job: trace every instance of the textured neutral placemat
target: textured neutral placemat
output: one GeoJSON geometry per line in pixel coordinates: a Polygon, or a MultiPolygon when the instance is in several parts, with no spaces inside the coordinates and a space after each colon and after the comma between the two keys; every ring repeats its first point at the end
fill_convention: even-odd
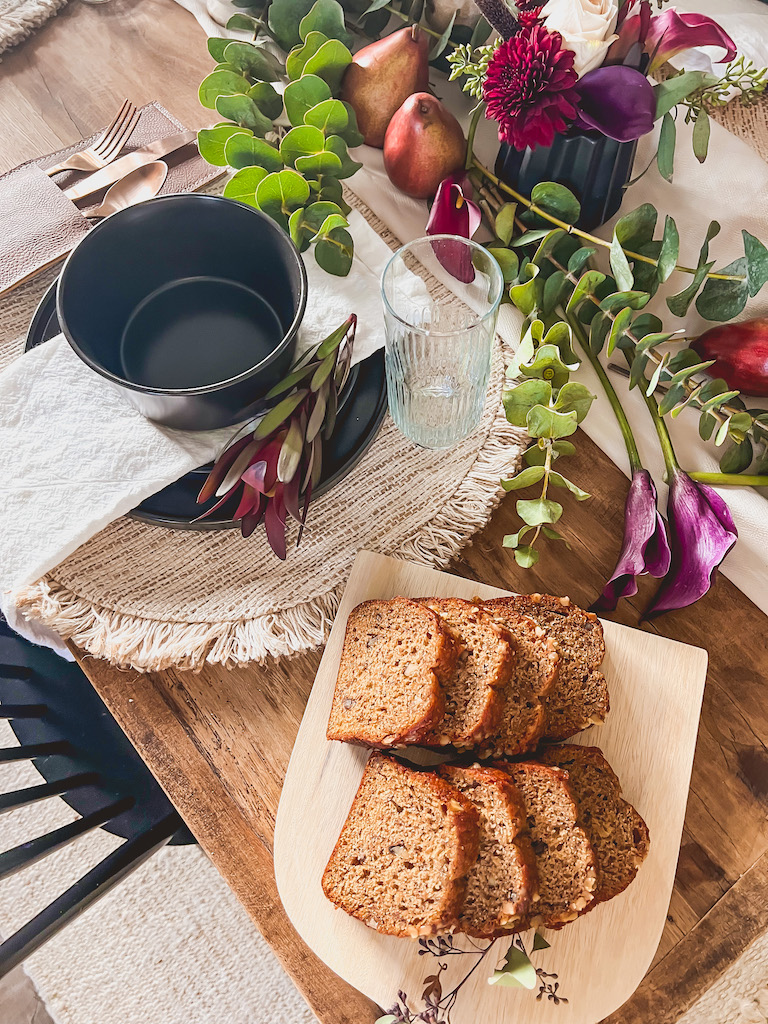
{"type": "MultiPolygon", "coordinates": [[[[172,666],[194,668],[208,662],[232,664],[298,652],[324,642],[356,551],[363,547],[433,565],[444,565],[488,519],[501,496],[500,477],[513,470],[521,453],[522,433],[507,424],[500,401],[505,371],[501,343],[496,340],[487,402],[480,427],[456,449],[446,453],[418,449],[400,434],[387,416],[375,444],[355,469],[330,492],[313,503],[300,548],[290,547],[296,532],[289,533],[289,558],[281,563],[268,548],[262,529],[245,541],[236,530],[213,532],[173,531],[124,518],[108,526],[26,593],[19,607],[92,654],[122,666],[152,671],[172,666]]],[[[0,306],[0,365],[17,356],[23,347],[22,335],[49,274],[12,292],[0,306]]],[[[393,249],[400,244],[352,194],[350,198],[393,249]]],[[[456,299],[435,281],[433,292],[448,303],[456,299]]]]}
{"type": "Polygon", "coordinates": [[[68,0],[0,0],[0,53],[21,42],[65,5],[68,0]]]}

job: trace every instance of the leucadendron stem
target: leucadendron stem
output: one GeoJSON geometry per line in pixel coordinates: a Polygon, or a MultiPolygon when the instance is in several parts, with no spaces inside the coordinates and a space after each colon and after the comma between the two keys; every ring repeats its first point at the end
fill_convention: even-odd
{"type": "Polygon", "coordinates": [[[580,346],[596,373],[614,413],[621,431],[627,451],[632,472],[638,471],[643,468],[639,453],[630,424],[617,394],[605,370],[597,357],[591,350],[586,333],[576,317],[569,317],[561,308],[560,313],[563,318],[570,326],[580,346]]]}

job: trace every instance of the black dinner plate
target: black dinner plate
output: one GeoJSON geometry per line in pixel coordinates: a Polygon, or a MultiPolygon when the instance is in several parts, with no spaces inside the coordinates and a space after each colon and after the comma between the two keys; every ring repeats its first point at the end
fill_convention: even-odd
{"type": "MultiPolygon", "coordinates": [[[[379,350],[355,366],[343,394],[333,435],[324,445],[322,474],[315,496],[326,493],[344,478],[362,458],[375,439],[387,408],[387,396],[383,349],[379,350]]],[[[196,497],[210,469],[210,464],[192,471],[143,501],[129,515],[133,518],[155,525],[174,529],[211,530],[232,528],[238,525],[231,519],[237,505],[234,499],[220,508],[209,519],[194,522],[216,499],[204,505],[197,505],[196,497]]],[[[50,339],[60,332],[56,311],[56,281],[44,295],[32,319],[26,340],[25,352],[50,339]]]]}

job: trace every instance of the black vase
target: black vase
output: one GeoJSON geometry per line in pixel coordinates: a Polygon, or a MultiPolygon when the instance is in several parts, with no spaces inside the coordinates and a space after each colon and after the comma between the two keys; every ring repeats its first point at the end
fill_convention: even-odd
{"type": "Polygon", "coordinates": [[[584,230],[592,230],[609,220],[619,209],[632,172],[637,141],[620,143],[594,131],[572,130],[565,134],[556,136],[552,146],[519,151],[503,143],[500,147],[495,166],[496,175],[507,184],[528,197],[536,184],[548,181],[558,182],[571,190],[581,202],[581,215],[576,225],[584,230]]]}

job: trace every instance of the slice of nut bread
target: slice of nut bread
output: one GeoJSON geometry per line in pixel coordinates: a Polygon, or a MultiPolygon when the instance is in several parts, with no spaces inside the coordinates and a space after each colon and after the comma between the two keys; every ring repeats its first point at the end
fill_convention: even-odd
{"type": "Polygon", "coordinates": [[[505,772],[513,781],[522,795],[539,879],[539,898],[530,917],[530,926],[558,928],[577,918],[593,900],[597,882],[597,869],[595,853],[585,830],[578,824],[576,804],[569,785],[567,771],[530,762],[515,763],[497,763],[496,767],[505,772]]]}
{"type": "Polygon", "coordinates": [[[559,669],[560,656],[545,630],[529,617],[519,612],[508,597],[484,602],[483,606],[511,635],[517,647],[516,665],[504,691],[504,708],[498,729],[492,741],[482,746],[481,757],[501,757],[525,753],[535,748],[544,731],[546,719],[545,699],[555,686],[559,669]]]}
{"type": "Polygon", "coordinates": [[[355,742],[381,748],[421,741],[443,717],[445,706],[444,685],[455,667],[458,652],[451,636],[433,610],[406,598],[398,597],[390,601],[374,600],[359,604],[349,615],[327,732],[328,739],[355,742]]]}
{"type": "Polygon", "coordinates": [[[515,643],[509,633],[478,605],[456,598],[432,598],[421,601],[435,613],[452,636],[460,652],[456,666],[445,686],[445,715],[424,743],[436,746],[452,745],[458,749],[470,749],[498,730],[505,704],[505,689],[516,663],[515,643]]]}
{"type": "Polygon", "coordinates": [[[465,895],[468,876],[479,850],[479,814],[472,802],[450,783],[433,772],[419,771],[405,766],[393,758],[377,751],[371,755],[347,818],[323,876],[321,885],[328,899],[354,917],[385,934],[415,937],[451,932],[457,926],[465,895]]]}
{"type": "Polygon", "coordinates": [[[599,668],[605,655],[605,646],[602,626],[595,615],[576,606],[567,597],[534,594],[516,596],[508,599],[520,612],[533,618],[544,628],[555,643],[561,656],[560,668],[557,681],[546,702],[546,720],[543,738],[550,740],[564,740],[593,724],[602,724],[609,709],[609,698],[606,680],[599,668]]]}
{"type": "Polygon", "coordinates": [[[565,744],[547,748],[541,753],[540,760],[544,764],[561,768],[568,772],[570,787],[576,802],[579,821],[589,837],[595,851],[598,867],[598,885],[595,891],[595,903],[606,901],[621,893],[631,883],[648,852],[650,841],[647,825],[632,805],[622,798],[620,782],[599,748],[565,744]]]}
{"type": "Polygon", "coordinates": [[[439,773],[458,789],[477,807],[480,817],[480,841],[478,857],[469,875],[466,895],[457,930],[476,937],[490,937],[508,932],[527,919],[533,901],[538,898],[538,881],[530,837],[527,832],[525,809],[520,792],[503,772],[479,766],[467,767],[444,766],[439,773]]]}

